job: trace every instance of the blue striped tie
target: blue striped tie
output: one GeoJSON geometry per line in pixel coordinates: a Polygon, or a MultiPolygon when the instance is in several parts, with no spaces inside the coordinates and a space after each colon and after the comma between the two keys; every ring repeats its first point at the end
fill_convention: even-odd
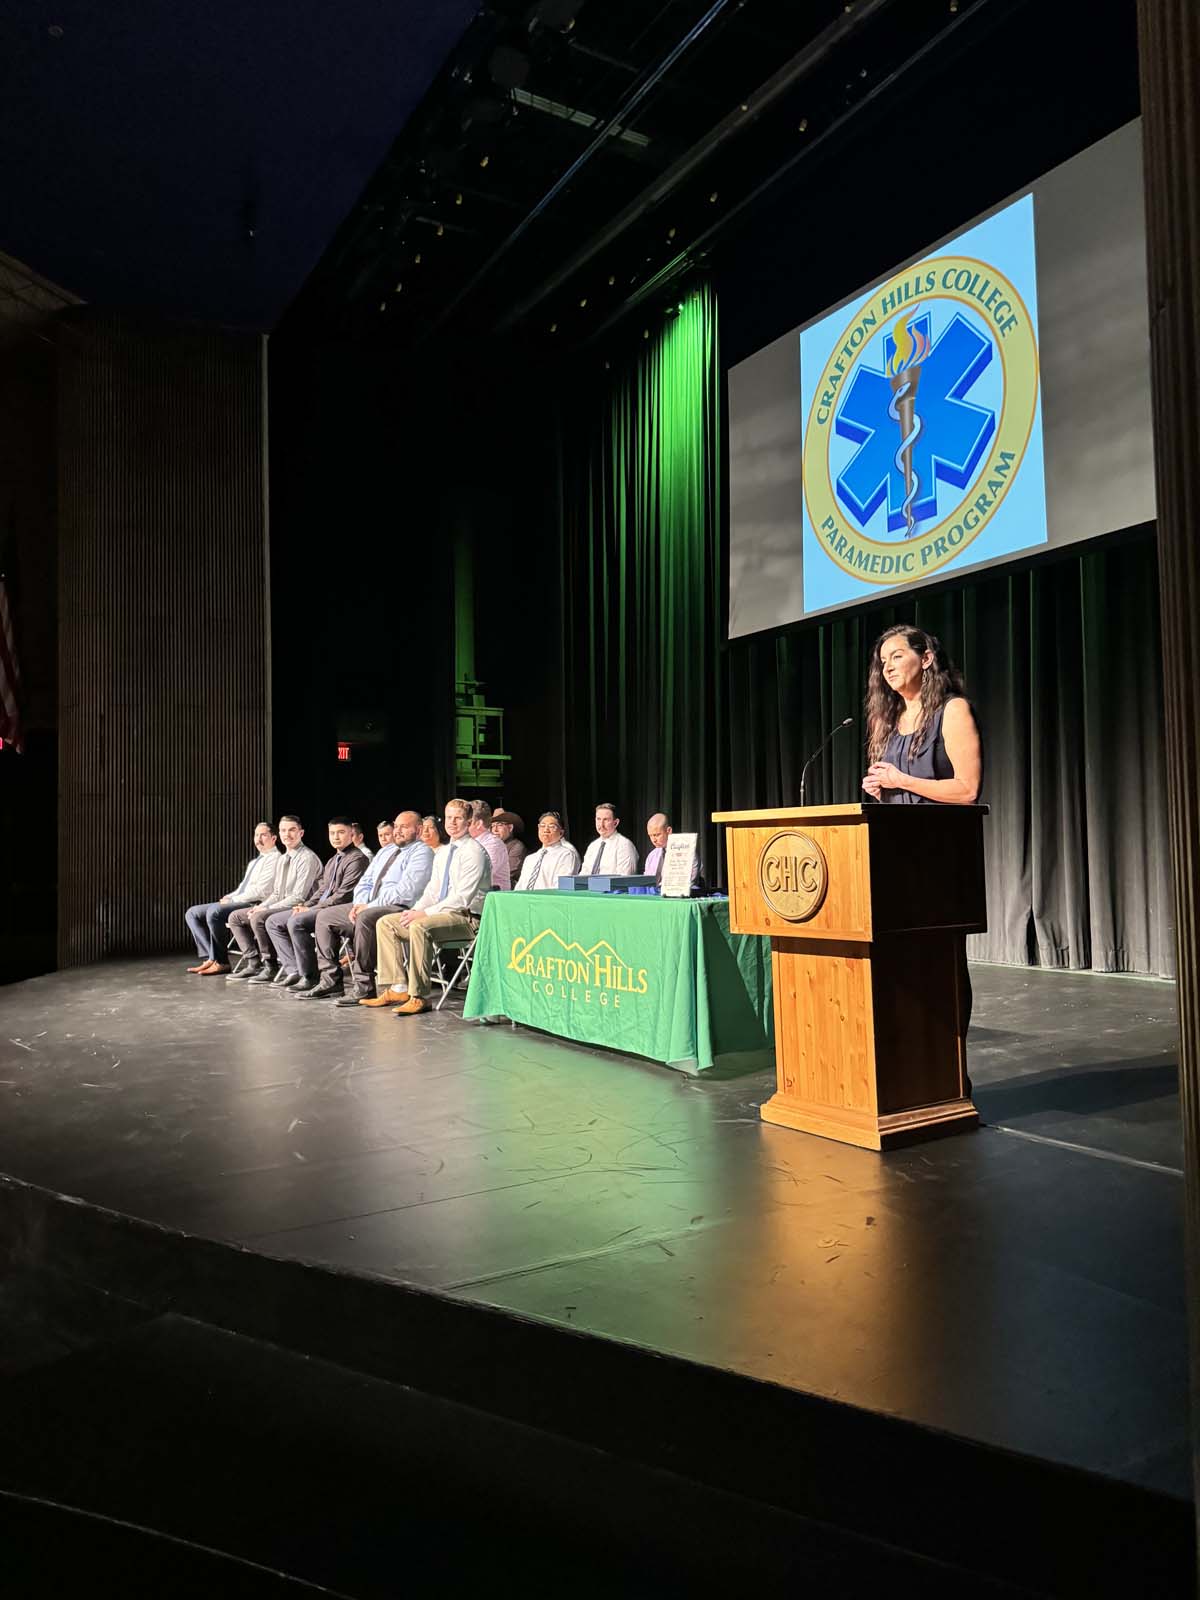
{"type": "Polygon", "coordinates": [[[445,898],[450,875],[451,865],[457,847],[457,843],[451,843],[447,856],[446,864],[441,886],[438,897],[439,901],[445,898]]]}

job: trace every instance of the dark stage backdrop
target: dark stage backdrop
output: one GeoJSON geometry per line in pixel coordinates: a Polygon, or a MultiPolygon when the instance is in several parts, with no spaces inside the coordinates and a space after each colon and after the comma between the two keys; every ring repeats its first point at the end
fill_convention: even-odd
{"type": "Polygon", "coordinates": [[[180,947],[182,910],[190,901],[219,896],[234,886],[252,850],[252,828],[270,805],[264,345],[258,337],[152,327],[126,319],[81,313],[72,317],[59,340],[59,965],[180,947]]]}
{"type": "Polygon", "coordinates": [[[809,775],[811,803],[858,798],[864,746],[862,700],[869,646],[884,626],[909,618],[937,633],[963,668],[985,737],[989,933],[972,941],[973,956],[1004,962],[1173,975],[1174,955],[1162,750],[1157,569],[1153,531],[1025,569],[1002,571],[921,598],[774,635],[722,644],[724,601],[719,535],[720,371],[714,296],[705,285],[605,389],[563,411],[560,442],[562,655],[564,780],[574,841],[580,848],[591,834],[590,807],[598,797],[617,800],[629,832],[643,848],[645,817],[664,805],[680,827],[701,829],[706,862],[724,867],[708,817],[715,808],[781,805],[797,800],[803,760],[837,720],[856,718],[809,775]]]}

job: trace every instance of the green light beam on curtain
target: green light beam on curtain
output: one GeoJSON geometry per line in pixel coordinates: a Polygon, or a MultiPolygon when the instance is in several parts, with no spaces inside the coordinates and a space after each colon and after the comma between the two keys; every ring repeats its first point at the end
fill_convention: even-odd
{"type": "Polygon", "coordinates": [[[621,808],[623,830],[646,851],[645,820],[658,809],[668,810],[676,828],[700,831],[704,860],[712,863],[715,836],[707,817],[720,804],[719,775],[725,754],[722,714],[719,520],[720,374],[715,294],[706,282],[694,290],[635,360],[597,393],[589,385],[561,416],[559,438],[565,717],[564,753],[570,825],[581,848],[591,834],[592,805],[610,798],[621,808]]]}

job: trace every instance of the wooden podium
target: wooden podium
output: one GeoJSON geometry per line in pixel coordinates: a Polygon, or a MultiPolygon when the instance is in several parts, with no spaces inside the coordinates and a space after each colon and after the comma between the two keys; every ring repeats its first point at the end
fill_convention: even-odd
{"type": "Polygon", "coordinates": [[[731,929],[771,936],[778,1091],[760,1110],[768,1122],[877,1150],[978,1125],[978,1115],[966,1091],[966,976],[963,935],[986,930],[982,826],[988,807],[852,804],[713,814],[726,827],[731,929]]]}

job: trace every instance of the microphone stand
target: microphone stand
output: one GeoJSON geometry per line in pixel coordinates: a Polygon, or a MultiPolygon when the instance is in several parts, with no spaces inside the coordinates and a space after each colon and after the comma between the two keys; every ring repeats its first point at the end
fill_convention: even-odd
{"type": "Polygon", "coordinates": [[[836,734],[843,729],[852,725],[853,718],[847,717],[830,731],[808,758],[802,769],[800,784],[800,807],[804,806],[807,773],[814,761],[820,756],[836,734]]]}

